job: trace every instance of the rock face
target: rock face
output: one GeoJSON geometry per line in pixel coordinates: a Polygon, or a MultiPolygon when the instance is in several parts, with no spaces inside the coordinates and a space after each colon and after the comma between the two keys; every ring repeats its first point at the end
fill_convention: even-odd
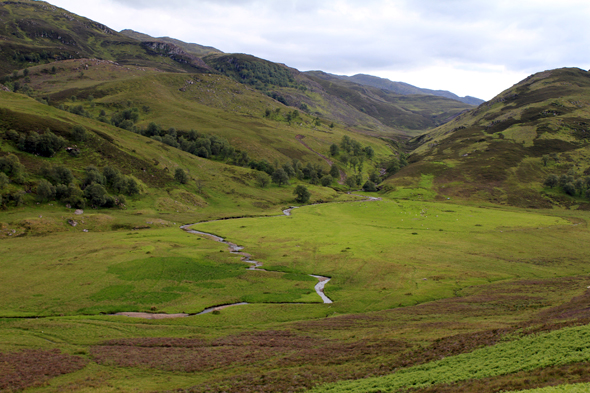
{"type": "Polygon", "coordinates": [[[191,65],[195,67],[211,71],[213,70],[200,58],[184,51],[183,49],[176,45],[169,43],[157,41],[145,41],[140,44],[148,51],[162,56],[166,56],[179,63],[191,65]]]}

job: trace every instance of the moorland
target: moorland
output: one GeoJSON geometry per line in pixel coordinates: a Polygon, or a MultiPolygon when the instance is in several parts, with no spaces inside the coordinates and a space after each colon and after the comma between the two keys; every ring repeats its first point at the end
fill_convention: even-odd
{"type": "Polygon", "coordinates": [[[590,73],[574,68],[540,71],[484,103],[365,77],[345,78],[319,72],[303,72],[248,55],[224,53],[214,48],[125,30],[121,33],[41,1],[20,0],[1,3],[0,88],[0,391],[42,392],[180,391],[185,392],[517,392],[583,392],[590,387],[590,275],[590,149],[588,145],[590,73]]]}

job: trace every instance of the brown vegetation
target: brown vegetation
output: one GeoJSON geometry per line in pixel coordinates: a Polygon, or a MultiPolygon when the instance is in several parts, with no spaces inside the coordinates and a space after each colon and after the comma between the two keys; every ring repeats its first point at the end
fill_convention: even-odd
{"type": "Polygon", "coordinates": [[[47,380],[61,375],[74,372],[85,367],[88,361],[80,357],[64,354],[62,354],[58,349],[49,351],[39,350],[25,350],[20,352],[0,353],[0,391],[14,391],[34,386],[38,386],[47,380]]]}

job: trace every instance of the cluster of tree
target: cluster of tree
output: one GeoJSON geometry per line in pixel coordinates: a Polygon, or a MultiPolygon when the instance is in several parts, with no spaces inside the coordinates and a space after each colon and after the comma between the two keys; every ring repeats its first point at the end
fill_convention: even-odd
{"type": "Polygon", "coordinates": [[[67,143],[65,139],[52,133],[48,128],[43,134],[39,134],[33,130],[26,135],[22,135],[13,130],[9,130],[6,135],[11,140],[15,141],[19,150],[45,157],[52,157],[57,152],[65,147],[67,143]]]}
{"type": "Polygon", "coordinates": [[[44,167],[41,172],[44,178],[38,184],[36,190],[37,200],[44,201],[57,200],[76,208],[82,208],[87,205],[95,207],[109,207],[122,206],[126,203],[125,195],[130,196],[139,194],[139,187],[134,178],[124,175],[117,169],[106,165],[101,172],[96,166],[88,166],[85,170],[85,176],[79,187],[71,172],[67,167],[60,166],[44,167]],[[110,190],[113,195],[109,195],[110,190]]]}
{"type": "MultiPolygon", "coordinates": [[[[51,157],[66,146],[67,142],[63,137],[55,135],[49,128],[42,134],[32,131],[25,134],[21,134],[12,129],[5,132],[6,138],[14,142],[19,150],[45,157],[51,157]]],[[[88,136],[87,130],[82,126],[77,125],[73,127],[70,133],[70,138],[77,142],[82,142],[86,140],[88,136]]]]}
{"type": "Polygon", "coordinates": [[[281,113],[281,108],[276,108],[273,112],[273,110],[267,108],[262,116],[276,121],[283,121],[291,124],[291,122],[299,120],[299,121],[303,121],[298,110],[288,111],[284,113],[281,113]]]}
{"type": "Polygon", "coordinates": [[[249,167],[258,171],[256,178],[257,184],[261,187],[267,187],[271,182],[280,186],[289,184],[290,179],[295,178],[302,180],[306,180],[311,184],[317,185],[320,184],[326,187],[330,186],[334,180],[339,178],[339,170],[337,166],[333,165],[329,172],[325,172],[323,167],[317,164],[308,163],[305,167],[299,160],[295,159],[280,166],[277,161],[273,166],[267,160],[263,159],[259,161],[250,161],[249,167]]]}
{"type": "Polygon", "coordinates": [[[371,146],[364,146],[359,142],[345,135],[342,139],[340,145],[335,144],[335,143],[330,146],[330,155],[337,158],[345,165],[349,165],[356,172],[362,172],[365,158],[370,160],[374,158],[375,152],[371,146]]]}
{"type": "Polygon", "coordinates": [[[408,165],[406,153],[400,152],[398,157],[391,157],[383,161],[380,166],[386,169],[387,176],[390,176],[398,172],[402,168],[408,165]]]}
{"type": "Polygon", "coordinates": [[[250,162],[243,163],[244,159],[242,156],[245,154],[247,160],[247,153],[245,152],[237,152],[226,139],[215,135],[208,135],[200,133],[194,130],[188,132],[182,131],[177,131],[175,128],[163,129],[152,121],[146,129],[138,130],[138,133],[164,143],[172,147],[177,148],[203,158],[215,158],[223,160],[227,158],[233,160],[234,164],[242,166],[250,162]]]}
{"type": "Polygon", "coordinates": [[[560,176],[553,174],[549,175],[545,180],[544,185],[553,188],[558,187],[562,189],[565,193],[571,196],[584,196],[590,200],[590,176],[582,178],[577,178],[571,173],[568,174],[564,174],[560,176]]]}
{"type": "Polygon", "coordinates": [[[263,89],[269,85],[273,85],[283,87],[293,86],[295,81],[293,76],[290,71],[286,68],[274,63],[237,57],[219,59],[219,63],[215,65],[215,69],[220,72],[237,80],[238,82],[253,86],[258,89],[263,89]]]}

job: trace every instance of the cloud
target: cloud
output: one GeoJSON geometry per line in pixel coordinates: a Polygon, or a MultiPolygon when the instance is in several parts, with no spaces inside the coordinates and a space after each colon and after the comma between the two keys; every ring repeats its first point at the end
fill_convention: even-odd
{"type": "MultiPolygon", "coordinates": [[[[457,77],[467,69],[484,77],[495,74],[516,75],[524,75],[541,70],[566,66],[589,67],[586,51],[590,43],[590,29],[585,28],[590,17],[590,2],[574,0],[560,2],[537,0],[497,0],[493,1],[451,0],[444,1],[424,0],[195,0],[90,0],[49,0],[54,4],[99,21],[119,30],[129,28],[155,36],[167,36],[214,47],[226,52],[248,53],[303,70],[320,69],[330,72],[348,74],[368,71],[413,76],[418,70],[453,70],[448,77],[450,90],[457,77]]],[[[471,95],[479,95],[475,83],[471,95]]],[[[437,88],[423,84],[419,87],[437,88]]]]}

